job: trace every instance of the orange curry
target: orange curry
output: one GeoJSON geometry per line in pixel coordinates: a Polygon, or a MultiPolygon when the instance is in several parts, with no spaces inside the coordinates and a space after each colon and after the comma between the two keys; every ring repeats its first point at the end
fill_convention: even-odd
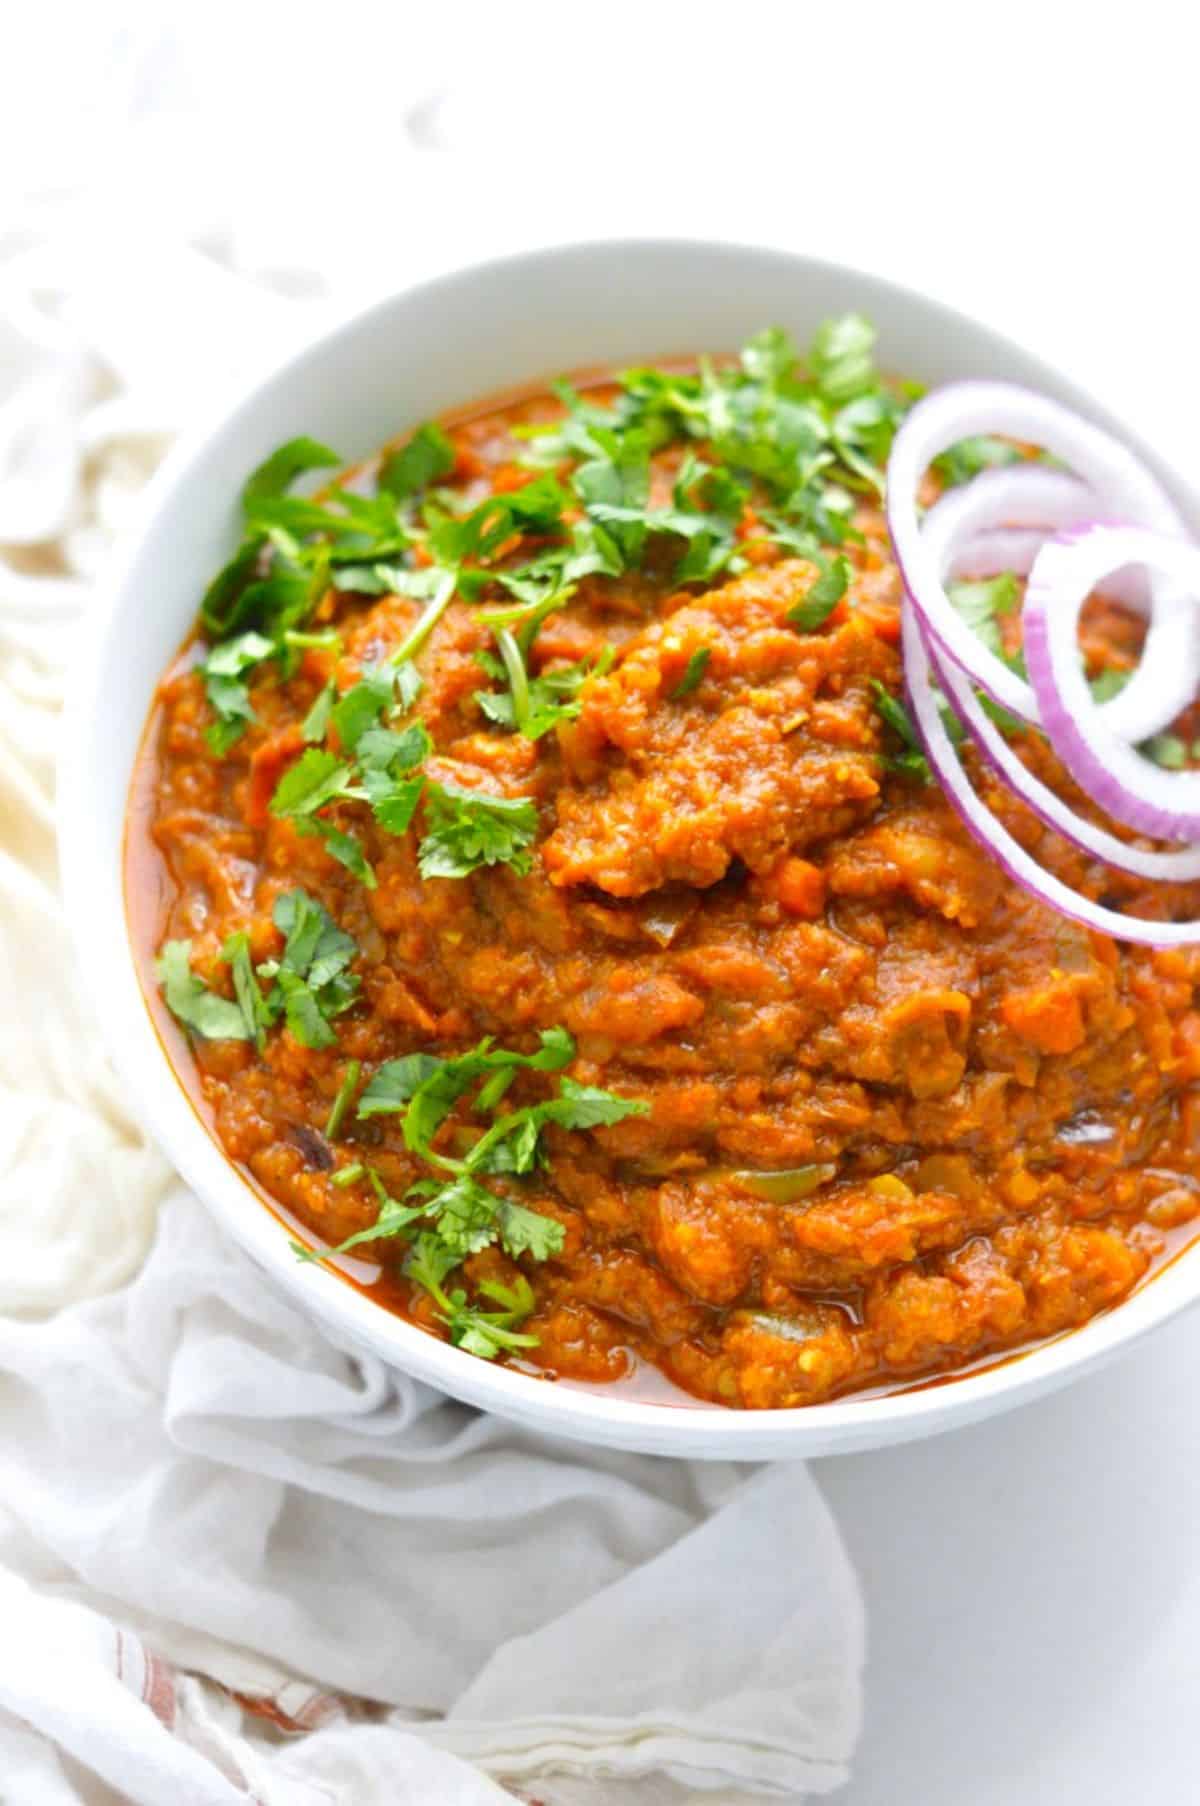
{"type": "MultiPolygon", "coordinates": [[[[737,364],[666,369],[534,396],[449,421],[304,501],[290,487],[296,471],[330,462],[307,441],[247,487],[247,541],[205,599],[205,622],[162,683],[147,737],[129,838],[130,909],[147,955],[173,945],[158,972],[189,1041],[179,1060],[225,1151],[325,1249],[346,1241],[380,1267],[377,1296],[431,1332],[554,1378],[617,1382],[648,1362],[692,1396],[735,1407],[787,1407],[930,1376],[1077,1326],[1127,1296],[1200,1203],[1200,952],[1142,950],[1093,935],[1016,889],[965,832],[902,731],[897,579],[881,515],[877,469],[905,395],[828,343],[801,365],[779,335],[764,334],[737,364]]],[[[1055,839],[971,762],[979,787],[1011,831],[1074,886],[1145,914],[1196,913],[1200,897],[1110,872],[1055,839]]],[[[1095,672],[1136,658],[1137,623],[1094,600],[1084,649],[1095,672]]],[[[1036,733],[1023,734],[1022,756],[1086,810],[1036,733]]],[[[997,619],[1009,648],[1019,645],[1019,610],[997,619]]]]}

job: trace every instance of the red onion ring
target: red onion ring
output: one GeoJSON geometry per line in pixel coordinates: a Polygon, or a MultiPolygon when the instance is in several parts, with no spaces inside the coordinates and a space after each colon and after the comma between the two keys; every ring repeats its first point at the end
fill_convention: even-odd
{"type": "MultiPolygon", "coordinates": [[[[1034,512],[1030,506],[1021,507],[1022,525],[1011,524],[1015,517],[1008,492],[987,487],[986,500],[996,506],[981,507],[965,520],[959,500],[978,488],[983,501],[983,477],[969,486],[948,492],[926,512],[921,528],[927,542],[942,547],[943,575],[946,579],[981,578],[1007,572],[1026,577],[1042,545],[1052,533],[1096,522],[1100,504],[1083,483],[1036,466],[1025,466],[1042,477],[1051,476],[1056,489],[1042,489],[1038,521],[1026,518],[1034,512]]],[[[1149,593],[1143,572],[1114,573],[1103,580],[1100,593],[1145,616],[1149,611],[1149,593]]]]}
{"type": "MultiPolygon", "coordinates": [[[[1063,762],[1090,796],[1118,821],[1159,839],[1200,840],[1200,772],[1162,770],[1106,730],[1107,705],[1098,705],[1091,696],[1080,659],[1077,634],[1080,611],[1089,594],[1110,571],[1137,564],[1166,575],[1178,594],[1192,596],[1190,629],[1193,646],[1200,638],[1196,618],[1200,594],[1200,547],[1141,528],[1096,526],[1047,541],[1036,559],[1027,586],[1023,617],[1026,661],[1046,733],[1063,762]]],[[[1196,700],[1193,685],[1180,707],[1196,700]]]]}
{"type": "MultiPolygon", "coordinates": [[[[1038,721],[1037,694],[986,647],[956,612],[946,592],[939,544],[954,531],[1021,525],[1060,527],[1071,498],[1081,506],[1081,489],[1062,473],[1027,464],[985,473],[937,504],[947,509],[931,538],[918,518],[917,497],[921,479],[933,460],[957,441],[978,434],[997,434],[1042,445],[1074,468],[1095,500],[1092,512],[1115,514],[1168,535],[1184,535],[1182,519],[1157,481],[1134,455],[1107,434],[1045,397],[1007,384],[967,382],[932,392],[914,407],[896,434],[888,466],[887,522],[906,591],[929,631],[965,674],[1021,719],[1038,721]]],[[[1141,665],[1123,692],[1102,705],[1106,741],[1139,741],[1157,732],[1192,700],[1200,683],[1200,637],[1193,630],[1191,600],[1160,582],[1153,586],[1151,624],[1141,665]]]]}
{"type": "MultiPolygon", "coordinates": [[[[1048,535],[1036,529],[1005,527],[979,533],[951,553],[946,575],[950,579],[980,579],[1004,573],[1027,576],[1048,535]]],[[[1149,601],[1147,585],[1141,573],[1129,571],[1111,574],[1102,581],[1098,593],[1144,616],[1148,611],[1149,601]]]]}
{"type": "Polygon", "coordinates": [[[919,618],[909,598],[902,605],[902,648],[909,707],[932,771],[969,832],[1017,884],[1059,912],[1093,930],[1119,940],[1158,947],[1200,944],[1200,922],[1160,923],[1123,915],[1088,898],[1045,870],[1001,824],[972,787],[944,723],[919,618]]]}
{"type": "Polygon", "coordinates": [[[993,771],[1045,824],[1091,856],[1116,869],[1160,882],[1189,882],[1200,880],[1200,845],[1170,852],[1128,844],[1075,811],[1055,792],[1030,771],[979,702],[971,684],[934,644],[925,644],[939,687],[993,771]]]}

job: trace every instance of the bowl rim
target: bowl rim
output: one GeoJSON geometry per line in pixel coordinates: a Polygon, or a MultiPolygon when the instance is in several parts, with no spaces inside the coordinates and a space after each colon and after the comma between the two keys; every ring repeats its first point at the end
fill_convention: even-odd
{"type": "MultiPolygon", "coordinates": [[[[895,297],[939,323],[983,337],[1111,424],[1186,497],[1188,486],[1078,382],[987,322],[868,268],[748,240],[659,235],[562,240],[453,265],[334,318],[282,354],[175,443],[143,492],[137,529],[113,558],[89,606],[67,687],[58,775],[57,830],[65,908],[83,987],[135,1112],[170,1163],[234,1240],[336,1343],[369,1354],[450,1396],[540,1430],[602,1446],[681,1456],[734,1459],[849,1452],[940,1432],[1030,1400],[1088,1372],[1200,1297],[1200,1242],[1191,1246],[1191,1284],[1164,1283],[1182,1254],[1115,1306],[1078,1328],[969,1370],[879,1395],[849,1395],[823,1404],[758,1411],[638,1400],[610,1387],[579,1388],[476,1359],[408,1323],[323,1266],[295,1262],[285,1226],[227,1157],[192,1103],[160,1039],[139,980],[121,898],[119,947],[111,914],[94,909],[96,860],[105,864],[100,827],[89,817],[90,748],[104,728],[101,655],[160,517],[181,500],[212,442],[263,403],[279,384],[301,384],[309,367],[405,305],[459,284],[505,275],[523,281],[566,257],[630,258],[676,254],[774,262],[873,289],[883,304],[895,297]]],[[[122,806],[127,808],[130,771],[125,770],[122,806]]]]}

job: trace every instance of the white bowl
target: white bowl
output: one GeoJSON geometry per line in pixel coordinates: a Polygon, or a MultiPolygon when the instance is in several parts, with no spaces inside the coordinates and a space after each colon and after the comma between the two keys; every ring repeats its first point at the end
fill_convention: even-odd
{"type": "MultiPolygon", "coordinates": [[[[309,432],[352,460],[429,415],[519,382],[583,366],[644,360],[701,349],[732,349],[765,323],[782,323],[803,343],[823,317],[859,309],[877,322],[883,366],[930,383],[968,376],[1009,378],[1049,391],[1122,433],[1105,410],[1019,347],[929,299],[862,273],[771,250],[712,243],[653,240],[574,245],[476,265],[400,293],[337,327],[268,376],[214,427],[173,452],[153,485],[145,527],[125,559],[77,677],[61,774],[60,835],[68,908],[84,972],[117,1069],[149,1132],[224,1227],[277,1283],[343,1342],[349,1341],[448,1393],[537,1428],[594,1443],[673,1455],[721,1458],[800,1457],[879,1446],[965,1424],[1051,1390],[1094,1366],[1200,1295],[1200,1245],[1191,1249],[1112,1312],[1026,1355],[927,1389],[766,1413],[635,1402],[619,1392],[551,1383],[465,1355],[384,1310],[327,1269],[296,1263],[286,1231],[231,1166],[194,1111],[165,1057],[141,994],[128,938],[122,892],[122,835],[131,770],[156,683],[191,626],[205,581],[234,543],[240,480],[276,443],[309,432]]],[[[1192,518],[1197,509],[1182,483],[1159,469],[1192,518]]]]}

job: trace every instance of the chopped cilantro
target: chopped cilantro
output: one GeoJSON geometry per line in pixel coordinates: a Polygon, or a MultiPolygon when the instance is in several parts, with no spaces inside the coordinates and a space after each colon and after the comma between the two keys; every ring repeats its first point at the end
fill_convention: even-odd
{"type": "Polygon", "coordinates": [[[275,641],[254,630],[249,630],[216,645],[208,653],[202,665],[206,697],[217,718],[206,730],[206,740],[217,757],[224,757],[255,718],[245,679],[246,673],[276,652],[275,641]]]}
{"type": "Polygon", "coordinates": [[[415,702],[423,687],[423,680],[415,666],[410,663],[397,665],[394,680],[398,707],[403,711],[409,710],[415,702]]]}
{"type": "Polygon", "coordinates": [[[296,478],[309,471],[335,467],[341,463],[339,455],[311,437],[299,436],[278,447],[247,479],[242,492],[243,507],[247,513],[252,513],[256,504],[262,500],[284,495],[296,478]]]}
{"type": "Polygon", "coordinates": [[[1099,673],[1090,683],[1090,689],[1094,700],[1101,703],[1112,699],[1123,689],[1130,679],[1132,672],[1112,667],[1108,667],[1099,673]]]}
{"type": "Polygon", "coordinates": [[[273,1021],[273,1010],[261,990],[251,956],[248,935],[244,930],[229,936],[222,947],[222,958],[230,967],[236,997],[250,1035],[260,1053],[265,1049],[266,1031],[273,1021]]]}
{"type": "Polygon", "coordinates": [[[536,1337],[519,1331],[518,1326],[531,1314],[535,1302],[531,1287],[522,1275],[512,1287],[494,1279],[484,1279],[479,1286],[480,1293],[503,1308],[490,1312],[468,1302],[466,1292],[460,1288],[447,1295],[442,1286],[446,1273],[443,1251],[427,1237],[421,1237],[406,1266],[405,1272],[432,1294],[452,1344],[480,1358],[493,1359],[500,1354],[538,1345],[536,1337]]]}
{"type": "Polygon", "coordinates": [[[904,704],[881,683],[873,678],[872,687],[877,711],[885,723],[900,740],[903,748],[902,753],[884,759],[887,768],[898,774],[926,783],[931,780],[931,772],[916,729],[904,704]]]}
{"type": "Polygon", "coordinates": [[[1004,440],[988,436],[976,436],[958,442],[934,460],[934,468],[949,487],[957,486],[968,482],[987,469],[1011,464],[1020,460],[1021,454],[1016,446],[1004,440]]]}
{"type": "Polygon", "coordinates": [[[947,593],[956,611],[991,651],[1003,658],[1004,650],[999,620],[1017,610],[1019,598],[1019,586],[1016,578],[1010,571],[985,579],[957,581],[947,584],[947,593]]]}
{"type": "Polygon", "coordinates": [[[322,687],[304,719],[301,729],[302,737],[306,744],[320,743],[326,736],[337,694],[336,685],[331,681],[322,687]]]}
{"type": "Polygon", "coordinates": [[[385,457],[379,471],[378,488],[399,499],[403,500],[449,474],[455,464],[455,450],[452,442],[442,428],[434,423],[426,423],[418,428],[403,447],[385,457]]]}
{"type": "Polygon", "coordinates": [[[703,646],[695,649],[690,655],[681,678],[670,693],[671,699],[682,699],[697,689],[703,678],[711,658],[711,647],[703,646]]]}
{"type": "Polygon", "coordinates": [[[441,1068],[442,1064],[436,1057],[423,1053],[414,1053],[387,1062],[378,1068],[359,1100],[357,1114],[361,1118],[398,1111],[405,1107],[422,1084],[441,1068]]]}
{"type": "Polygon", "coordinates": [[[824,321],[815,334],[809,352],[809,366],[821,396],[826,402],[845,403],[864,394],[876,384],[873,354],[876,335],[874,327],[863,315],[848,314],[824,321]]]}
{"type": "Polygon", "coordinates": [[[375,888],[376,879],[359,838],[321,816],[319,812],[335,801],[360,799],[365,793],[354,782],[355,766],[322,747],[309,746],[280,779],[269,805],[271,814],[292,819],[299,834],[319,836],[332,856],[369,888],[375,888]]]}
{"type": "Polygon", "coordinates": [[[1140,744],[1138,750],[1160,767],[1170,770],[1183,770],[1188,763],[1189,751],[1187,744],[1178,736],[1168,733],[1158,733],[1140,744]]]}
{"type": "Polygon", "coordinates": [[[274,979],[273,1008],[282,1007],[290,1031],[301,1044],[315,1049],[333,1045],[336,1038],[329,1021],[352,1006],[357,999],[361,981],[346,970],[358,950],[352,938],[341,930],[320,904],[301,889],[279,895],[272,910],[275,924],[286,937],[284,950],[279,960],[266,962],[258,968],[259,976],[274,979]]]}
{"type": "Polygon", "coordinates": [[[190,969],[191,942],[187,940],[172,940],[165,944],[156,963],[156,971],[168,1007],[177,1020],[205,1039],[247,1040],[255,1038],[255,1030],[239,1002],[227,999],[214,992],[190,969]]]}
{"type": "Polygon", "coordinates": [[[847,592],[850,576],[850,567],[845,557],[838,557],[817,577],[802,600],[791,608],[785,617],[789,623],[802,631],[812,631],[824,624],[847,592]]]}
{"type": "Polygon", "coordinates": [[[531,871],[530,846],[538,831],[537,805],[528,797],[500,797],[447,782],[427,783],[425,792],[427,825],[419,850],[419,864],[422,877],[461,878],[484,865],[507,864],[520,876],[531,871]]]}
{"type": "MultiPolygon", "coordinates": [[[[471,1111],[477,1116],[494,1112],[517,1072],[560,1073],[575,1055],[575,1043],[565,1029],[555,1028],[540,1033],[538,1049],[532,1055],[494,1046],[489,1038],[465,1054],[447,1060],[416,1052],[378,1067],[359,1099],[357,1117],[402,1113],[405,1146],[442,1175],[416,1181],[401,1200],[390,1197],[378,1175],[364,1168],[380,1201],[376,1222],[328,1252],[338,1253],[419,1227],[404,1267],[408,1278],[431,1294],[453,1342],[488,1359],[513,1347],[534,1346],[534,1338],[510,1334],[513,1324],[533,1309],[533,1294],[523,1276],[512,1287],[487,1278],[478,1283],[479,1294],[506,1309],[494,1314],[468,1302],[465,1291],[444,1292],[447,1275],[471,1255],[497,1242],[511,1258],[551,1259],[563,1250],[563,1224],[504,1192],[495,1192],[481,1180],[494,1175],[516,1182],[529,1175],[542,1160],[541,1132],[550,1123],[567,1130],[584,1130],[646,1112],[646,1104],[559,1076],[554,1096],[496,1117],[460,1158],[436,1151],[433,1141],[454,1108],[474,1090],[471,1111]]],[[[327,1258],[323,1252],[296,1248],[303,1259],[327,1258]]],[[[349,1167],[330,1182],[350,1185],[349,1167]]],[[[339,1126],[331,1115],[329,1135],[339,1126]]],[[[344,1080],[339,1101],[348,1091],[344,1080]]]]}
{"type": "Polygon", "coordinates": [[[776,384],[794,370],[798,360],[798,352],[794,342],[785,330],[777,326],[764,329],[750,339],[741,351],[740,362],[747,376],[756,381],[776,384]]]}
{"type": "Polygon", "coordinates": [[[364,670],[361,679],[340,697],[332,711],[332,722],[341,745],[349,752],[354,752],[363,734],[378,723],[381,715],[394,701],[395,671],[377,667],[364,670]]]}
{"type": "Polygon", "coordinates": [[[361,1072],[361,1062],[353,1059],[347,1066],[326,1123],[324,1132],[327,1140],[334,1140],[338,1135],[359,1083],[361,1072]]]}
{"type": "Polygon", "coordinates": [[[309,746],[283,774],[271,799],[270,812],[279,817],[310,816],[332,801],[347,794],[354,767],[327,749],[309,746]]]}
{"type": "Polygon", "coordinates": [[[475,699],[485,716],[496,725],[518,731],[526,738],[537,740],[562,722],[580,714],[582,687],[587,678],[610,668],[614,656],[611,647],[595,662],[585,660],[553,667],[534,678],[528,674],[519,641],[509,628],[497,627],[492,630],[502,655],[499,660],[487,653],[476,654],[482,669],[490,676],[508,681],[507,691],[475,691],[475,699]]]}
{"type": "Polygon", "coordinates": [[[273,910],[274,921],[287,940],[281,957],[254,967],[245,931],[228,936],[220,956],[230,966],[236,1002],[214,993],[190,968],[190,941],[169,941],[163,949],[156,969],[168,1006],[179,1021],[206,1039],[254,1040],[261,1052],[267,1031],[283,1012],[296,1038],[309,1047],[330,1046],[335,1039],[328,1020],[351,1006],[356,1000],[360,981],[345,970],[358,952],[354,940],[339,929],[321,905],[300,889],[279,896],[273,910]],[[273,980],[269,993],[262,990],[262,979],[273,980]]]}

